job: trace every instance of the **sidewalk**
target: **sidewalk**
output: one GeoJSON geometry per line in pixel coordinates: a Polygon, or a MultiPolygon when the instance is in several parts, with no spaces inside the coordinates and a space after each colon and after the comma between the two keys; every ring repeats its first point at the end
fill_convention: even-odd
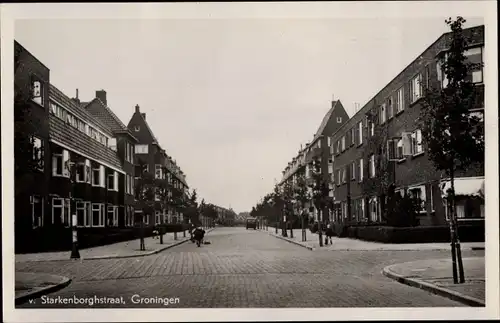
{"type": "MultiPolygon", "coordinates": [[[[424,250],[450,250],[450,243],[426,243],[404,244],[390,244],[347,238],[332,237],[332,244],[324,245],[324,234],[323,237],[323,247],[319,247],[319,238],[317,234],[312,234],[308,228],[306,231],[306,241],[301,241],[301,229],[294,229],[294,238],[285,238],[281,236],[281,229],[278,230],[278,235],[275,234],[275,228],[269,227],[269,230],[261,230],[279,238],[300,245],[310,250],[322,250],[331,251],[340,250],[344,251],[355,250],[374,250],[401,251],[424,250]]],[[[473,249],[484,249],[486,243],[482,242],[472,242],[470,243],[461,243],[462,250],[473,249]]],[[[290,229],[286,232],[290,237],[290,229]]]]}
{"type": "MultiPolygon", "coordinates": [[[[186,231],[186,237],[184,237],[182,232],[177,232],[177,240],[174,240],[174,233],[168,233],[163,236],[163,244],[160,244],[160,240],[149,237],[144,239],[146,250],[141,252],[140,247],[140,239],[126,241],[107,245],[84,249],[79,250],[80,254],[80,260],[102,259],[121,258],[144,256],[158,253],[164,250],[181,244],[189,240],[189,233],[186,231]]],[[[32,253],[33,254],[15,254],[15,262],[57,261],[70,260],[71,251],[62,251],[60,252],[32,253]]],[[[207,234],[214,229],[207,229],[207,234]]]]}
{"type": "Polygon", "coordinates": [[[16,272],[15,275],[15,304],[17,305],[25,302],[29,299],[36,298],[48,293],[56,291],[70,284],[71,280],[66,277],[48,274],[38,273],[16,272]]]}
{"type": "Polygon", "coordinates": [[[396,264],[383,268],[383,274],[388,277],[396,280],[401,283],[420,288],[465,304],[471,306],[485,306],[485,257],[472,257],[470,258],[463,258],[464,271],[465,277],[465,283],[461,284],[454,284],[452,276],[452,263],[451,259],[441,259],[418,261],[396,264]]]}

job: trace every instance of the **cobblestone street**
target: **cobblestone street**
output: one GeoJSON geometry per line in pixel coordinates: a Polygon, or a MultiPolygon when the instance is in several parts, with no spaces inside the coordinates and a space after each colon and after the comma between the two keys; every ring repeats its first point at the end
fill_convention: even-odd
{"type": "MultiPolygon", "coordinates": [[[[144,298],[179,298],[179,302],[169,307],[219,307],[389,307],[464,306],[458,303],[422,290],[401,284],[384,276],[381,272],[384,267],[394,263],[423,259],[446,258],[450,252],[429,250],[421,251],[345,251],[315,252],[271,236],[266,233],[242,228],[218,228],[206,236],[211,243],[199,248],[189,242],[153,255],[135,258],[75,261],[39,262],[16,263],[16,272],[39,272],[67,276],[73,280],[68,287],[47,296],[53,298],[60,296],[66,298],[123,297],[124,305],[96,304],[92,307],[165,307],[144,298]],[[143,298],[143,304],[135,304],[132,300],[132,295],[141,295],[134,298],[135,303],[143,298]]],[[[43,304],[42,298],[25,304],[20,307],[86,307],[81,305],[43,304]]],[[[484,255],[484,251],[464,251],[464,256],[484,255]]]]}

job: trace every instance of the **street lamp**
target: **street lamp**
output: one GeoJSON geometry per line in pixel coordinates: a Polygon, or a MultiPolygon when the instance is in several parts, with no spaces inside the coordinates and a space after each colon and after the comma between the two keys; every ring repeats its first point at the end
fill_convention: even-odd
{"type": "Polygon", "coordinates": [[[74,189],[75,183],[74,176],[76,176],[75,171],[75,162],[67,161],[65,166],[68,171],[70,175],[70,186],[71,184],[70,192],[70,208],[72,212],[71,217],[72,242],[72,248],[70,258],[73,259],[80,259],[80,254],[78,248],[77,222],[77,214],[75,213],[76,207],[74,196],[74,189]]]}

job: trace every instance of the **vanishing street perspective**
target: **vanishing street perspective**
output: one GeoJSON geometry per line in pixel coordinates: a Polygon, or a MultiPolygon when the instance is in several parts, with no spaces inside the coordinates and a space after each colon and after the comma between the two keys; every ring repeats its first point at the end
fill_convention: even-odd
{"type": "MultiPolygon", "coordinates": [[[[245,65],[254,58],[270,72],[291,60],[287,55],[264,59],[271,51],[231,62],[230,54],[212,59],[210,64],[192,63],[192,67],[170,73],[160,67],[170,59],[185,60],[211,55],[224,40],[205,52],[194,49],[212,45],[198,37],[199,47],[193,47],[189,55],[175,53],[176,47],[188,47],[179,36],[165,51],[156,36],[141,40],[145,48],[138,61],[149,70],[139,76],[127,70],[107,72],[116,59],[132,69],[135,63],[119,56],[131,49],[125,45],[104,60],[106,41],[95,43],[95,54],[65,55],[71,48],[62,40],[54,50],[58,56],[49,64],[39,41],[16,37],[14,44],[15,272],[15,308],[277,308],[296,307],[485,307],[485,262],[484,73],[485,26],[460,17],[439,19],[442,30],[427,30],[427,44],[408,54],[416,59],[393,63],[400,68],[391,78],[364,90],[371,99],[343,99],[341,89],[329,89],[334,96],[324,98],[313,128],[308,124],[308,101],[315,93],[313,80],[307,96],[289,110],[305,120],[296,126],[311,135],[296,143],[290,116],[270,110],[237,110],[255,94],[262,103],[273,90],[265,75],[257,79],[245,65]],[[195,116],[218,102],[214,95],[226,96],[226,110],[215,110],[210,118],[195,116]],[[225,77],[233,77],[232,85],[215,94],[203,89],[225,77]],[[132,82],[137,77],[144,86],[135,94],[133,87],[102,89],[103,84],[132,82]],[[79,79],[80,64],[98,66],[90,83],[79,79]],[[238,143],[224,150],[216,148],[236,137],[238,143]],[[167,123],[178,127],[174,135],[166,135],[167,123]],[[195,95],[208,106],[190,106],[195,95]],[[267,146],[288,145],[291,139],[295,148],[286,150],[267,146]],[[266,120],[278,120],[271,129],[265,127],[266,120]],[[185,106],[169,106],[174,97],[185,106]],[[233,91],[249,91],[247,96],[234,95],[233,91]],[[183,119],[187,109],[194,116],[183,119]],[[59,79],[74,80],[69,86],[59,79]],[[155,77],[155,88],[147,76],[155,77]],[[168,58],[156,60],[170,51],[168,58]],[[280,137],[269,137],[274,130],[280,137]]],[[[330,71],[328,77],[344,87],[356,87],[364,67],[379,64],[373,56],[403,49],[370,45],[338,65],[365,66],[350,75],[330,71]]],[[[307,37],[294,43],[285,31],[275,43],[293,53],[307,37]]],[[[292,96],[296,90],[286,89],[300,73],[284,72],[279,85],[292,96]]],[[[260,24],[241,33],[241,39],[253,42],[252,32],[269,35],[260,24]]],[[[335,52],[345,50],[342,42],[332,40],[335,52]]],[[[53,37],[33,27],[32,35],[53,37]]],[[[308,52],[320,56],[322,46],[308,52]]],[[[320,64],[312,58],[300,64],[320,64]]],[[[198,29],[186,27],[186,35],[198,29]]],[[[405,33],[388,33],[403,38],[405,33]]]]}

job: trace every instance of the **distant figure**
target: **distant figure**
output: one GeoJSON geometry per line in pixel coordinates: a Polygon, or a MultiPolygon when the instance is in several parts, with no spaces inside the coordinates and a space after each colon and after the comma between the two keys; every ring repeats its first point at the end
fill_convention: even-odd
{"type": "Polygon", "coordinates": [[[333,226],[332,222],[329,222],[327,226],[326,232],[325,243],[326,244],[328,244],[328,240],[332,245],[333,230],[333,226]]]}
{"type": "Polygon", "coordinates": [[[196,241],[197,246],[200,247],[201,244],[203,240],[205,232],[206,231],[201,228],[197,227],[193,232],[193,240],[196,241]]]}

